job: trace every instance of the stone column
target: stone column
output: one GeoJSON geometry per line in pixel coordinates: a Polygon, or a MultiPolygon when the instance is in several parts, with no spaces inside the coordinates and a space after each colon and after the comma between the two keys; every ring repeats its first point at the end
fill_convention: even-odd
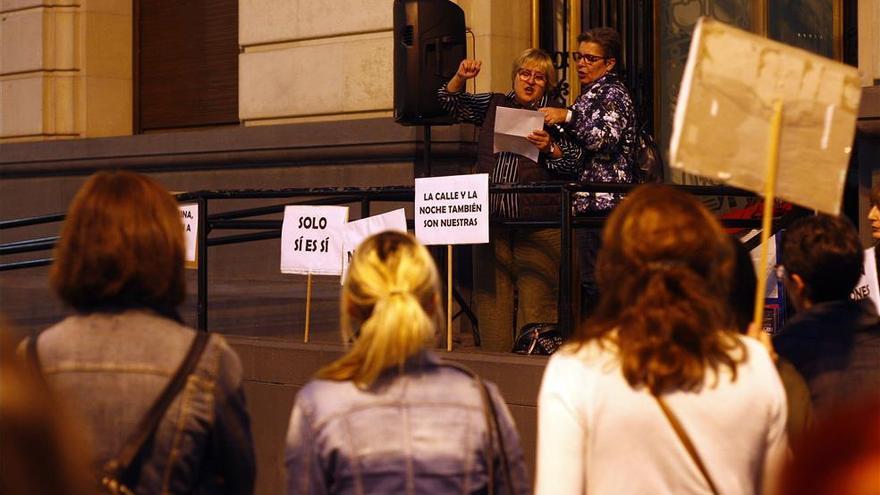
{"type": "Polygon", "coordinates": [[[131,0],[0,0],[0,141],[44,140],[131,134],[132,112],[131,83],[132,36],[131,0]]]}

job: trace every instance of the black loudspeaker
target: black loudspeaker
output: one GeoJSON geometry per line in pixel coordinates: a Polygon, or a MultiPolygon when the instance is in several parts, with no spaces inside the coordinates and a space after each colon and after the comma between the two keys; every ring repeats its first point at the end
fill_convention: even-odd
{"type": "Polygon", "coordinates": [[[456,73],[460,61],[466,57],[466,45],[464,11],[450,0],[394,0],[394,120],[402,125],[440,125],[453,123],[451,117],[440,107],[436,97],[436,91],[456,73]]]}

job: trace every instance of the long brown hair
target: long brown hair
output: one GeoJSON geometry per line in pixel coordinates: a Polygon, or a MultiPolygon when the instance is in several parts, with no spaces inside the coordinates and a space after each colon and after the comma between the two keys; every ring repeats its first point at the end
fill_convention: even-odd
{"type": "Polygon", "coordinates": [[[578,332],[577,341],[583,343],[593,340],[615,345],[626,381],[634,388],[643,385],[657,393],[674,390],[693,390],[702,385],[707,368],[717,373],[719,367],[728,367],[736,379],[736,364],[745,357],[745,348],[737,338],[726,299],[733,263],[733,251],[729,240],[716,219],[697,199],[683,192],[662,185],[645,185],[626,197],[609,218],[603,231],[603,246],[597,260],[597,280],[601,296],[595,315],[578,332]]]}
{"type": "Polygon", "coordinates": [[[50,272],[50,282],[60,298],[81,312],[130,307],[150,307],[164,314],[173,313],[185,296],[183,229],[177,204],[173,197],[157,182],[143,175],[122,171],[98,172],[87,180],[72,201],[56,251],[56,259],[50,272]]]}

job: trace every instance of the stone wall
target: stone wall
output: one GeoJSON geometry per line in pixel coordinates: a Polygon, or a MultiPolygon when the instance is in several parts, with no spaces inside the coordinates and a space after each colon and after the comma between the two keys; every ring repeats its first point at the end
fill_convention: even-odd
{"type": "Polygon", "coordinates": [[[38,140],[110,136],[131,134],[132,112],[132,72],[131,57],[132,23],[131,0],[0,0],[0,141],[38,140]]]}
{"type": "MultiPolygon", "coordinates": [[[[329,0],[322,2],[306,0],[241,0],[239,13],[240,65],[239,119],[247,126],[307,121],[381,117],[391,117],[393,108],[393,20],[391,3],[386,0],[329,0]]],[[[530,46],[531,6],[530,0],[458,0],[465,13],[466,24],[474,31],[474,37],[468,37],[468,54],[484,60],[483,71],[476,82],[478,91],[507,91],[511,87],[510,63],[519,52],[530,46]]]]}

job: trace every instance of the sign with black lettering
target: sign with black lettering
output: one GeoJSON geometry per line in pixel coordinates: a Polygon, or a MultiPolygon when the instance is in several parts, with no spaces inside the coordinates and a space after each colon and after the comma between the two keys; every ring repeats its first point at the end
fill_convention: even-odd
{"type": "Polygon", "coordinates": [[[334,206],[306,206],[293,205],[285,207],[281,243],[281,272],[295,274],[342,275],[342,257],[343,229],[348,217],[348,207],[334,206]]]}
{"type": "Polygon", "coordinates": [[[880,309],[880,284],[878,284],[877,266],[875,255],[875,247],[865,250],[862,276],[851,294],[852,300],[867,299],[871,299],[876,308],[880,309]]]}
{"type": "Polygon", "coordinates": [[[193,203],[179,205],[179,209],[184,231],[185,247],[185,266],[188,268],[197,268],[197,251],[198,229],[198,204],[193,203]]]}
{"type": "Polygon", "coordinates": [[[415,234],[417,239],[425,245],[479,244],[489,242],[488,187],[488,174],[471,174],[465,175],[415,179],[415,234]]]}

